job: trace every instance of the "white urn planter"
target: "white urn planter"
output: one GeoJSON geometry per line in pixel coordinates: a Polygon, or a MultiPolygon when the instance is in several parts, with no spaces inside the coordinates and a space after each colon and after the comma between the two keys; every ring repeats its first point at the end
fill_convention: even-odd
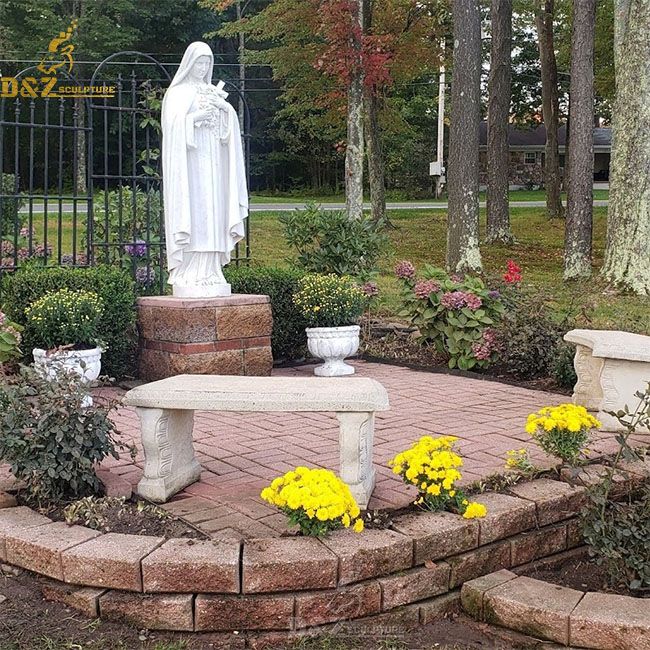
{"type": "Polygon", "coordinates": [[[359,338],[360,326],[356,325],[351,326],[306,328],[308,348],[311,354],[315,357],[323,360],[324,364],[317,366],[314,370],[314,374],[318,376],[331,377],[351,375],[355,372],[355,368],[344,362],[345,358],[354,355],[359,347],[359,338]]]}
{"type": "MultiPolygon", "coordinates": [[[[91,349],[75,350],[62,350],[48,351],[38,348],[33,349],[34,366],[48,377],[54,379],[59,373],[72,371],[79,376],[84,384],[88,384],[98,378],[101,370],[101,356],[102,350],[99,346],[91,349]]],[[[92,406],[92,399],[89,395],[84,402],[84,406],[92,406]]]]}

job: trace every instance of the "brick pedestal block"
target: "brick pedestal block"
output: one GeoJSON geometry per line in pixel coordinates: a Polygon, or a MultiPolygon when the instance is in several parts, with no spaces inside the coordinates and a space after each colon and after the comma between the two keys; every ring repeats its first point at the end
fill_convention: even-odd
{"type": "Polygon", "coordinates": [[[164,296],[139,298],[137,304],[140,339],[139,360],[140,379],[154,381],[181,374],[252,375],[260,376],[270,375],[273,363],[271,348],[272,316],[269,296],[236,294],[232,296],[206,299],[186,299],[164,296]]]}

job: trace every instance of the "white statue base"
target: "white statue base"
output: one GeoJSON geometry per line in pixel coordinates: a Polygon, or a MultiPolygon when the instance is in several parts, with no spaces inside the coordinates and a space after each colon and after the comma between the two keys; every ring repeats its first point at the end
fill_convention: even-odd
{"type": "Polygon", "coordinates": [[[231,285],[227,282],[218,284],[186,286],[177,284],[173,285],[173,297],[182,298],[205,298],[226,297],[231,295],[231,285]]]}

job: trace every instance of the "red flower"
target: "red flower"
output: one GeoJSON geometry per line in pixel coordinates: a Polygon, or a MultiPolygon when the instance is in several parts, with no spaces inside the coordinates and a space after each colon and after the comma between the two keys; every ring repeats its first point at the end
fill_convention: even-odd
{"type": "Polygon", "coordinates": [[[508,284],[513,284],[521,282],[522,278],[521,269],[513,260],[507,260],[507,270],[503,277],[504,281],[508,284]]]}

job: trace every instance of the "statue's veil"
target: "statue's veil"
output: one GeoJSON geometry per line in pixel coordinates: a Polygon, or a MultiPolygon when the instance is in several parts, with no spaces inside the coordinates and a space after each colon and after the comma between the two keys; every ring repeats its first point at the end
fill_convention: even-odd
{"type": "Polygon", "coordinates": [[[178,69],[169,87],[170,88],[182,83],[189,74],[192,67],[199,57],[204,56],[209,56],[210,60],[210,65],[203,79],[204,83],[211,84],[214,64],[214,57],[211,48],[204,42],[197,41],[190,44],[185,51],[178,69]]]}

